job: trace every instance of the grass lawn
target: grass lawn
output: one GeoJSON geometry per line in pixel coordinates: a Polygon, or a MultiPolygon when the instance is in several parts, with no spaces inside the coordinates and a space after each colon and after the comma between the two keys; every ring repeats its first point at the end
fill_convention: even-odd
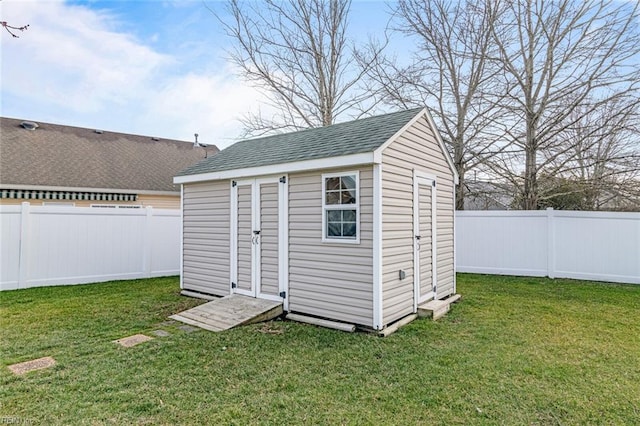
{"type": "Polygon", "coordinates": [[[202,302],[179,296],[177,277],[87,285],[0,292],[0,422],[30,424],[400,424],[638,424],[640,420],[640,286],[591,283],[578,281],[469,275],[458,275],[458,290],[464,297],[446,317],[436,322],[420,318],[386,339],[363,333],[350,334],[296,323],[278,321],[217,333],[202,331],[187,333],[172,325],[160,325],[171,314],[202,302]],[[6,365],[46,356],[55,357],[57,366],[15,377],[6,365]],[[122,348],[111,342],[117,338],[163,329],[172,334],[131,348],[122,348]]]}

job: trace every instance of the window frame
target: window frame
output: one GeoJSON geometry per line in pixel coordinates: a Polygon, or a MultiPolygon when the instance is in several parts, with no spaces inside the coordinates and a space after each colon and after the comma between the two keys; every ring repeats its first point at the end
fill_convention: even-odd
{"type": "Polygon", "coordinates": [[[360,183],[359,170],[353,171],[346,171],[327,173],[323,173],[321,177],[322,181],[322,243],[354,244],[360,244],[360,183]],[[330,178],[340,177],[355,176],[355,187],[356,195],[354,204],[326,204],[326,180],[330,178]],[[355,210],[356,216],[356,231],[355,238],[347,237],[333,237],[327,235],[327,230],[328,212],[336,210],[355,210]]]}

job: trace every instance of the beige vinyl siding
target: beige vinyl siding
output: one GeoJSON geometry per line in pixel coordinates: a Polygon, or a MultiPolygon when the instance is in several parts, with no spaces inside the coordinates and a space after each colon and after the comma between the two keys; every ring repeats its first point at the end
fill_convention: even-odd
{"type": "Polygon", "coordinates": [[[185,289],[218,295],[227,295],[230,291],[230,256],[229,252],[230,236],[230,185],[228,181],[219,181],[189,184],[184,185],[183,236],[183,283],[185,289]]]}
{"type": "Polygon", "coordinates": [[[252,240],[253,236],[252,213],[252,185],[237,185],[237,227],[238,231],[237,246],[237,288],[243,290],[252,291],[252,265],[253,247],[252,240]]]}
{"type": "Polygon", "coordinates": [[[125,201],[101,201],[79,200],[49,200],[27,199],[0,199],[0,205],[19,205],[23,202],[28,202],[33,206],[38,206],[43,205],[43,202],[48,203],[55,203],[66,204],[77,207],[89,207],[96,204],[109,205],[138,205],[143,208],[149,206],[158,209],[180,209],[180,196],[178,192],[176,195],[156,195],[142,194],[138,195],[137,201],[123,202],[125,201]]]}
{"type": "Polygon", "coordinates": [[[138,197],[138,203],[145,207],[148,206],[152,206],[153,208],[164,209],[180,209],[180,198],[179,194],[175,196],[160,195],[156,195],[140,194],[138,197]]]}
{"type": "Polygon", "coordinates": [[[279,253],[278,249],[279,245],[278,222],[279,218],[278,214],[279,188],[278,183],[261,184],[260,187],[260,263],[261,263],[260,292],[265,294],[278,296],[279,292],[279,274],[278,265],[279,261],[278,257],[279,253]]]}
{"type": "Polygon", "coordinates": [[[411,313],[413,308],[413,169],[435,175],[437,182],[436,192],[437,212],[437,295],[439,299],[453,292],[453,174],[426,118],[422,117],[384,150],[382,157],[382,239],[383,275],[382,279],[383,297],[383,324],[388,324],[411,313]],[[406,276],[405,280],[399,280],[398,270],[405,270],[406,276]]]}
{"type": "Polygon", "coordinates": [[[432,207],[431,203],[432,191],[432,187],[422,184],[418,185],[419,197],[419,231],[420,239],[419,244],[420,250],[419,254],[420,258],[420,298],[433,290],[432,285],[432,275],[433,271],[432,264],[432,240],[432,207]]]}
{"type": "Polygon", "coordinates": [[[359,187],[360,217],[360,244],[344,243],[322,242],[322,173],[349,172],[359,169],[334,169],[316,172],[289,174],[289,310],[373,327],[373,267],[372,263],[373,229],[373,168],[369,166],[360,169],[359,187]]]}

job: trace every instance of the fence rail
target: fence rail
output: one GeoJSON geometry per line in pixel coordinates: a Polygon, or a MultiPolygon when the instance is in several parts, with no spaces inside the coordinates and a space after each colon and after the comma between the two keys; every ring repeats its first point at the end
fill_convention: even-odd
{"type": "Polygon", "coordinates": [[[64,284],[75,284],[170,275],[179,274],[180,230],[180,210],[142,209],[104,209],[76,207],[44,206],[30,206],[28,202],[18,206],[0,206],[0,290],[17,289],[64,284]]]}
{"type": "Polygon", "coordinates": [[[640,284],[640,213],[561,211],[550,209],[543,211],[456,211],[456,271],[461,272],[533,276],[543,276],[640,284]]]}

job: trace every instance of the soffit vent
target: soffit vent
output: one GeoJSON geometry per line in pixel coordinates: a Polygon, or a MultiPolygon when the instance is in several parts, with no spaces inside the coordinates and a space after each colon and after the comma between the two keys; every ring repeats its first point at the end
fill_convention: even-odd
{"type": "Polygon", "coordinates": [[[37,129],[40,126],[36,123],[31,121],[24,121],[20,123],[20,126],[27,130],[33,131],[37,129]]]}

